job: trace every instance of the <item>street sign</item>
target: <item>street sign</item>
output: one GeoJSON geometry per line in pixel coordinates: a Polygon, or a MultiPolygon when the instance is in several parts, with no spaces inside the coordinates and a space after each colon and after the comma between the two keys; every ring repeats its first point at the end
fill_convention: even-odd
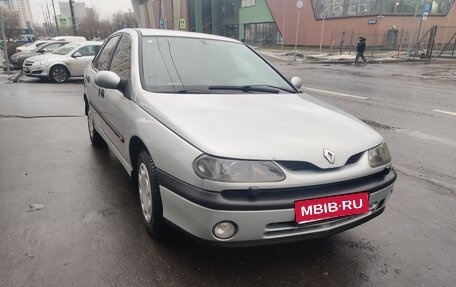
{"type": "Polygon", "coordinates": [[[369,19],[368,22],[368,24],[377,24],[377,19],[369,19]]]}
{"type": "Polygon", "coordinates": [[[186,27],[186,20],[184,19],[179,19],[179,28],[181,29],[185,29],[186,27]]]}
{"type": "Polygon", "coordinates": [[[430,3],[425,3],[423,7],[423,12],[425,13],[429,13],[430,11],[430,3]]]}
{"type": "Polygon", "coordinates": [[[63,27],[67,27],[69,26],[69,22],[67,18],[65,17],[59,17],[58,20],[58,25],[63,27]]]}
{"type": "Polygon", "coordinates": [[[299,9],[301,9],[303,6],[304,5],[303,1],[297,1],[296,3],[296,7],[299,9]]]}

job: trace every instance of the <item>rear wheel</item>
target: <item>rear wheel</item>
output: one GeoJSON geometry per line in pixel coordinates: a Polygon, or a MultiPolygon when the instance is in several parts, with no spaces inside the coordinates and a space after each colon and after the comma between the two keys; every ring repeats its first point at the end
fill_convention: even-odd
{"type": "Polygon", "coordinates": [[[150,155],[146,150],[142,150],[139,155],[137,165],[137,177],[138,181],[137,183],[143,216],[145,226],[149,234],[158,238],[163,237],[167,232],[167,228],[163,216],[163,209],[158,182],[156,176],[156,168],[150,155]]]}
{"type": "Polygon", "coordinates": [[[50,73],[50,75],[49,75],[52,81],[56,83],[63,83],[68,81],[70,75],[69,72],[66,67],[59,65],[51,68],[50,73]]]}

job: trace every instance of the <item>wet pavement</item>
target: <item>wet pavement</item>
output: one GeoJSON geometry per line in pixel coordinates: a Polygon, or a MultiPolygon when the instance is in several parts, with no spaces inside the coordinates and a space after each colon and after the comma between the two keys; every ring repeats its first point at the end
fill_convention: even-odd
{"type": "MultiPolygon", "coordinates": [[[[337,84],[350,72],[353,78],[353,67],[297,66],[274,62],[285,73],[299,73],[305,80],[305,86],[313,88],[315,96],[348,110],[369,123],[383,134],[390,144],[399,174],[392,197],[384,213],[368,223],[332,237],[292,244],[240,249],[216,249],[203,246],[177,232],[166,240],[158,241],[149,237],[143,226],[139,200],[125,170],[109,150],[92,148],[88,136],[82,98],[82,81],[59,85],[44,82],[2,83],[0,87],[0,159],[0,286],[453,286],[456,281],[456,219],[454,215],[456,204],[454,173],[455,166],[450,159],[456,150],[453,128],[456,119],[445,115],[428,116],[436,104],[442,102],[454,87],[448,84],[445,89],[440,81],[426,83],[429,90],[440,91],[430,99],[405,102],[400,96],[380,97],[382,87],[369,94],[369,105],[362,100],[315,92],[317,88],[348,94],[363,90],[362,85],[337,84]],[[432,159],[443,154],[448,154],[448,158],[432,159]],[[417,130],[426,136],[412,136],[417,130]],[[331,80],[320,77],[330,75],[331,80]],[[411,132],[398,132],[397,128],[411,132]]],[[[383,67],[369,72],[383,87],[399,85],[397,77],[381,80],[383,73],[394,73],[383,67]]],[[[411,81],[402,77],[398,79],[405,87],[411,81]]],[[[398,68],[397,73],[404,74],[410,67],[398,68]]],[[[452,104],[446,104],[447,109],[454,110],[452,104]]],[[[397,92],[403,95],[406,89],[397,92]]]]}

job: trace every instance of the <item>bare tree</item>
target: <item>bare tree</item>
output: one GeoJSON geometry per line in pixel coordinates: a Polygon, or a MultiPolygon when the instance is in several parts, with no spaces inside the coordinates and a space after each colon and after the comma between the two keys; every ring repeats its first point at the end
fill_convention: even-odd
{"type": "Polygon", "coordinates": [[[3,20],[4,24],[5,35],[7,39],[12,39],[17,38],[21,33],[20,34],[21,31],[17,28],[20,26],[19,15],[17,11],[13,11],[6,9],[2,11],[2,12],[4,16],[3,20]]]}

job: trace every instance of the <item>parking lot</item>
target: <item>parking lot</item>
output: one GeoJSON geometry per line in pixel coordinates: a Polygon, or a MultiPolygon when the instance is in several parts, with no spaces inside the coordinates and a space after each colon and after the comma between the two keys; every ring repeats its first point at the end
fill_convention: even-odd
{"type": "Polygon", "coordinates": [[[299,64],[273,60],[273,64],[288,77],[294,75],[304,79],[303,91],[343,109],[366,122],[384,136],[392,152],[394,165],[399,175],[393,195],[384,213],[368,223],[334,236],[292,244],[250,248],[220,249],[202,245],[176,231],[170,238],[160,241],[151,238],[144,229],[139,199],[122,165],[109,150],[91,147],[84,110],[82,80],[73,80],[64,84],[55,84],[22,77],[17,84],[0,77],[0,156],[2,160],[0,181],[0,286],[289,286],[453,286],[456,281],[456,219],[454,215],[456,204],[456,166],[454,162],[456,151],[456,113],[454,62],[435,63],[428,65],[421,63],[374,64],[359,68],[346,65],[299,64]]]}

